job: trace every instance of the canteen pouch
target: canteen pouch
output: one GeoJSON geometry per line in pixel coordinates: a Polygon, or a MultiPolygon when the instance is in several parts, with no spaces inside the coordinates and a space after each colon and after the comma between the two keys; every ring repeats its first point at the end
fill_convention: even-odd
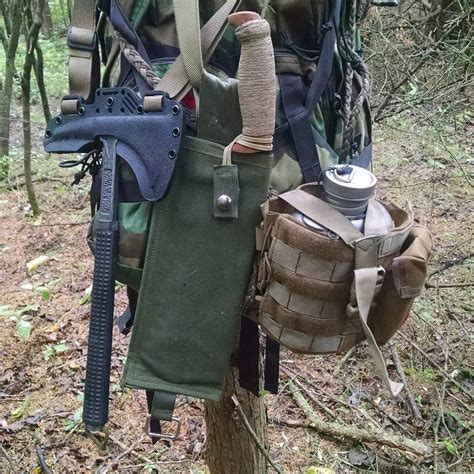
{"type": "MultiPolygon", "coordinates": [[[[355,264],[355,251],[334,233],[322,230],[316,233],[290,214],[296,209],[282,199],[276,196],[263,205],[265,239],[259,273],[259,286],[264,292],[260,306],[260,322],[265,332],[271,337],[292,350],[303,353],[318,354],[344,352],[366,338],[357,309],[349,304],[352,298],[355,264]]],[[[424,282],[431,241],[427,230],[419,225],[412,230],[412,215],[394,204],[383,203],[395,223],[388,251],[380,250],[377,264],[380,269],[389,269],[384,279],[382,270],[375,290],[377,295],[372,303],[368,323],[377,343],[385,343],[406,319],[414,297],[418,294],[424,282]],[[410,299],[402,298],[398,289],[410,299]]],[[[321,186],[303,185],[299,189],[312,189],[316,196],[320,195],[321,186]]]]}
{"type": "MultiPolygon", "coordinates": [[[[238,171],[238,217],[215,217],[215,175],[221,173],[224,146],[201,138],[184,137],[173,184],[167,196],[154,205],[136,315],[123,380],[127,386],[181,394],[215,400],[220,398],[223,381],[228,370],[231,353],[237,342],[241,306],[245,297],[255,255],[255,229],[261,218],[259,205],[266,199],[273,156],[267,153],[232,154],[232,167],[238,171]]],[[[219,184],[233,186],[236,173],[230,173],[230,180],[219,184]]],[[[235,207],[230,214],[235,215],[235,207]]]]}
{"type": "Polygon", "coordinates": [[[376,306],[369,316],[368,323],[378,344],[386,344],[402,325],[406,321],[415,298],[419,296],[424,286],[427,273],[428,262],[432,252],[433,243],[431,235],[426,227],[419,225],[414,225],[402,247],[400,256],[396,257],[387,271],[383,285],[376,301],[376,306]]]}

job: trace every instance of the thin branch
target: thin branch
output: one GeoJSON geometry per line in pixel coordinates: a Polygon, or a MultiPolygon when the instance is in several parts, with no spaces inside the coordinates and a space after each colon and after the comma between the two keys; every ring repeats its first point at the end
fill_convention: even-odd
{"type": "Polygon", "coordinates": [[[245,427],[259,449],[270,464],[279,474],[283,472],[279,465],[273,460],[268,452],[262,444],[255,432],[252,428],[244,413],[240,404],[236,396],[233,394],[231,398],[245,427]]]}
{"type": "Polygon", "coordinates": [[[407,397],[407,401],[413,416],[419,419],[422,419],[422,417],[415,400],[412,394],[405,375],[398,352],[392,340],[388,345],[391,351],[393,361],[395,365],[397,372],[402,380],[407,397]]]}
{"type": "Polygon", "coordinates": [[[458,382],[451,377],[440,365],[435,362],[431,356],[430,356],[414,342],[408,337],[401,332],[397,333],[406,341],[416,350],[421,354],[448,380],[452,383],[471,400],[473,400],[474,396],[464,387],[458,382]]]}
{"type": "Polygon", "coordinates": [[[424,458],[430,454],[430,448],[424,444],[398,435],[392,435],[383,431],[369,428],[361,429],[356,427],[330,422],[325,422],[319,418],[310,406],[302,394],[293,382],[289,382],[288,386],[296,403],[303,412],[310,422],[310,428],[335,438],[350,439],[360,442],[374,443],[387,446],[402,451],[410,452],[424,458]]]}

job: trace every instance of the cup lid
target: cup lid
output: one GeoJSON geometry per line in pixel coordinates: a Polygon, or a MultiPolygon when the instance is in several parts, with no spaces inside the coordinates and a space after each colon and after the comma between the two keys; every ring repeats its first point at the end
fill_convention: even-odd
{"type": "Polygon", "coordinates": [[[374,194],[377,180],[374,174],[363,168],[345,164],[337,165],[329,169],[324,172],[323,184],[325,191],[335,197],[339,197],[346,200],[369,200],[374,194]]]}

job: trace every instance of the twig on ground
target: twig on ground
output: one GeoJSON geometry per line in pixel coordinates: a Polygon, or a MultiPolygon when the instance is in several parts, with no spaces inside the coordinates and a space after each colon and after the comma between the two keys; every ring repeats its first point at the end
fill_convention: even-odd
{"type": "Polygon", "coordinates": [[[283,367],[281,367],[281,371],[287,375],[292,381],[294,383],[309,397],[311,401],[317,405],[325,413],[331,418],[335,420],[340,423],[342,422],[335,412],[330,410],[327,406],[315,397],[306,386],[301,383],[298,378],[289,373],[289,371],[283,367]]]}
{"type": "Polygon", "coordinates": [[[393,340],[389,342],[389,346],[396,369],[403,383],[405,392],[407,397],[407,402],[414,417],[422,420],[422,417],[415,400],[412,394],[402,366],[400,358],[395,346],[394,346],[393,340]]]}
{"type": "Polygon", "coordinates": [[[464,387],[458,382],[451,377],[440,365],[433,361],[433,358],[431,357],[413,341],[401,332],[398,334],[406,341],[416,350],[426,358],[444,377],[452,383],[471,400],[473,400],[474,396],[464,387]]]}
{"type": "Polygon", "coordinates": [[[325,422],[318,417],[294,383],[290,382],[288,385],[295,401],[310,422],[309,427],[314,430],[336,438],[348,438],[356,441],[363,442],[374,443],[387,446],[402,451],[406,451],[424,457],[430,454],[430,448],[422,443],[399,436],[389,434],[380,430],[374,430],[369,428],[363,429],[332,422],[325,422]]]}
{"type": "MultiPolygon", "coordinates": [[[[133,450],[131,451],[130,451],[135,457],[144,462],[148,464],[155,464],[154,461],[139,453],[134,450],[133,450]]],[[[128,446],[110,434],[108,439],[125,451],[128,450],[128,446]]]]}
{"type": "Polygon", "coordinates": [[[120,460],[135,450],[135,449],[143,440],[145,436],[143,434],[138,440],[133,443],[130,447],[121,453],[115,458],[107,463],[108,465],[112,465],[112,466],[120,460]]]}
{"type": "Polygon", "coordinates": [[[465,261],[474,257],[474,252],[471,252],[470,254],[454,258],[454,259],[447,261],[443,262],[439,267],[439,268],[430,273],[427,278],[427,281],[429,281],[431,277],[448,269],[454,266],[459,265],[465,262],[465,261]]]}
{"type": "Polygon", "coordinates": [[[349,350],[341,359],[339,364],[335,370],[334,369],[334,374],[336,374],[340,371],[342,367],[346,362],[352,355],[355,349],[355,346],[349,349],[349,350]]]}
{"type": "Polygon", "coordinates": [[[452,288],[465,288],[469,287],[474,286],[474,282],[471,282],[467,283],[460,283],[444,284],[440,284],[434,285],[429,283],[425,283],[425,288],[430,289],[452,288]]]}
{"type": "Polygon", "coordinates": [[[17,471],[13,462],[5,449],[2,444],[0,444],[0,448],[2,452],[2,456],[6,459],[12,470],[11,472],[13,473],[17,473],[19,471],[17,471]]]}
{"type": "Polygon", "coordinates": [[[51,469],[46,462],[43,451],[42,447],[38,444],[36,444],[35,448],[39,464],[41,468],[43,474],[52,474],[52,470],[51,469]]]}
{"type": "Polygon", "coordinates": [[[240,404],[236,396],[233,394],[231,398],[245,427],[259,449],[272,467],[279,473],[283,472],[278,464],[272,459],[270,455],[261,442],[255,432],[252,428],[244,413],[240,404]]]}
{"type": "Polygon", "coordinates": [[[82,221],[80,222],[75,222],[55,223],[35,224],[34,223],[33,227],[45,227],[64,226],[72,226],[85,225],[90,223],[90,221],[82,221]]]}
{"type": "MultiPolygon", "coordinates": [[[[379,423],[367,413],[364,410],[360,409],[354,405],[352,405],[340,398],[335,396],[328,392],[323,390],[318,386],[312,382],[308,382],[312,387],[320,392],[322,396],[326,397],[336,403],[340,404],[345,407],[360,414],[366,419],[373,425],[375,429],[382,429],[379,423]]],[[[286,367],[286,370],[294,374],[291,379],[292,381],[297,378],[297,374],[293,370],[286,367]]],[[[328,377],[332,377],[332,375],[328,375],[328,377]]]]}

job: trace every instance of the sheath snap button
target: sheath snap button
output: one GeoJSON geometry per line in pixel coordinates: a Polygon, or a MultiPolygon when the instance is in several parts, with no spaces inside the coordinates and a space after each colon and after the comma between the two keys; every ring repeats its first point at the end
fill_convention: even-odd
{"type": "Polygon", "coordinates": [[[232,200],[228,195],[222,194],[224,195],[219,196],[217,200],[217,207],[221,210],[228,210],[232,202],[232,200]]]}

